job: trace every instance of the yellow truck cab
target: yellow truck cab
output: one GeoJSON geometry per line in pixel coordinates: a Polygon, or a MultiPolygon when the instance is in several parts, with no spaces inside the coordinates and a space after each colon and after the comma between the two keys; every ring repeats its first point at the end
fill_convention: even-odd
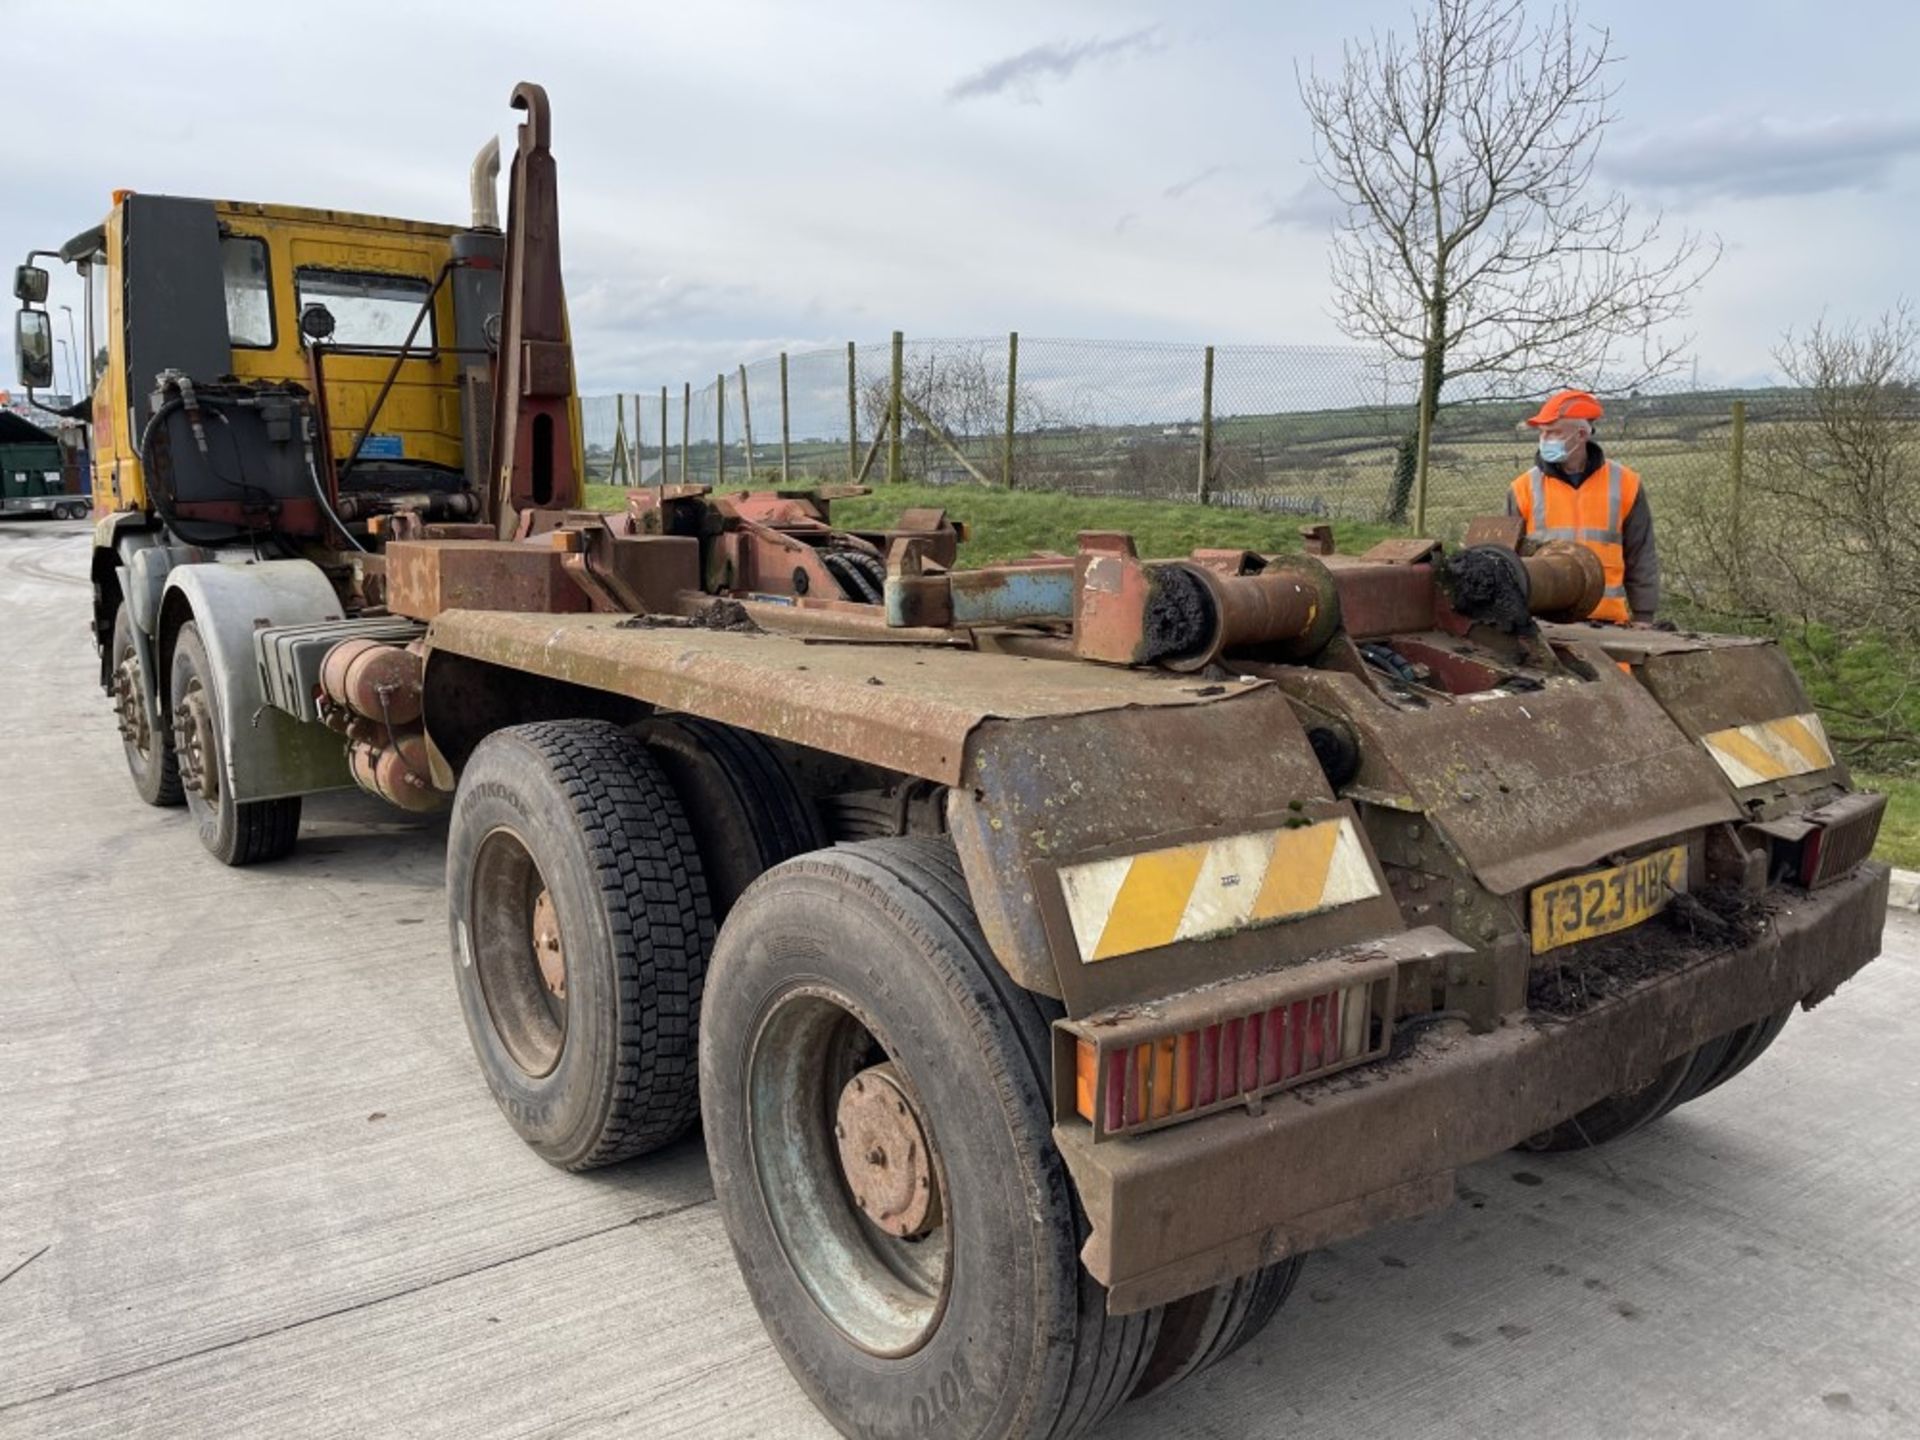
{"type": "Polygon", "coordinates": [[[498,145],[489,140],[472,167],[472,223],[462,227],[323,209],[116,191],[107,218],[53,250],[34,250],[15,271],[17,368],[29,392],[52,385],[47,260],[72,265],[84,280],[89,393],[62,413],[89,426],[92,442],[94,636],[137,792],[152,805],[188,804],[207,848],[229,865],[274,858],[293,846],[302,794],[352,785],[351,744],[316,703],[318,667],[327,650],[356,635],[408,642],[425,628],[386,611],[384,544],[392,537],[475,539],[511,535],[520,495],[513,474],[538,475],[539,501],[578,502],[579,426],[556,245],[536,246],[523,283],[509,287],[513,247],[497,220],[498,145]],[[511,379],[496,413],[495,372],[504,362],[511,379]],[[520,374],[521,355],[544,361],[537,376],[520,374]],[[508,436],[493,464],[494,434],[508,436]]]}
{"type": "MultiPolygon", "coordinates": [[[[179,370],[201,383],[222,379],[313,387],[312,352],[321,353],[329,449],[336,468],[359,451],[355,466],[388,478],[404,469],[430,490],[464,474],[467,422],[461,411],[461,363],[485,362],[479,316],[461,333],[454,286],[437,283],[453,258],[455,227],[299,207],[118,193],[107,220],[62,246],[61,254],[85,265],[95,370],[91,397],[96,506],[105,511],[145,511],[151,505],[139,451],[149,395],[163,370],[179,370]],[[335,324],[321,345],[302,333],[300,318],[323,308],[335,324]],[[363,434],[391,372],[392,384],[379,409],[377,430],[363,434]],[[419,327],[402,363],[393,363],[418,320],[419,327]]],[[[497,278],[490,296],[474,296],[480,305],[497,309],[497,278]]]]}

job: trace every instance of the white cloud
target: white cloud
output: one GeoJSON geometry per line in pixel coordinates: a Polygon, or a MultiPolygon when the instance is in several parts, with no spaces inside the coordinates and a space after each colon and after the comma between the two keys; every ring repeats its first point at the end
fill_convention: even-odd
{"type": "Polygon", "coordinates": [[[1807,121],[1774,117],[1709,117],[1605,147],[1599,165],[1606,178],[1687,204],[1720,198],[1803,197],[1852,190],[1872,190],[1886,185],[1900,162],[1920,152],[1920,117],[1855,115],[1807,121]]]}
{"type": "Polygon", "coordinates": [[[1260,228],[1326,231],[1348,214],[1347,207],[1332,190],[1316,177],[1303,182],[1286,196],[1278,199],[1268,195],[1262,198],[1263,217],[1259,223],[1260,228]]]}
{"type": "Polygon", "coordinates": [[[1087,62],[1151,53],[1164,47],[1158,27],[1147,27],[1109,38],[1095,36],[1081,41],[1044,43],[996,60],[961,78],[947,90],[947,99],[956,102],[1010,93],[1027,104],[1039,104],[1039,87],[1041,80],[1064,81],[1087,62]]]}

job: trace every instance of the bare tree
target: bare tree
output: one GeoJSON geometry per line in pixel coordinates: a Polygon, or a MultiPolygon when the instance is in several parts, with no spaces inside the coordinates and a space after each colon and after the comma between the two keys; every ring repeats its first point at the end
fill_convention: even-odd
{"type": "Polygon", "coordinates": [[[1346,44],[1337,74],[1304,71],[1297,83],[1315,132],[1316,172],[1347,209],[1332,246],[1337,317],[1349,335],[1385,346],[1397,359],[1419,365],[1414,490],[1416,524],[1422,527],[1433,423],[1448,384],[1475,375],[1521,394],[1549,377],[1625,387],[1672,369],[1684,341],[1660,333],[1685,313],[1692,292],[1718,257],[1718,244],[1691,233],[1664,244],[1660,217],[1638,218],[1624,197],[1591,184],[1601,139],[1613,116],[1609,32],[1583,26],[1570,2],[1533,23],[1525,0],[1431,0],[1408,37],[1376,35],[1346,44]]]}
{"type": "MultiPolygon", "coordinates": [[[[984,343],[935,342],[909,348],[902,371],[903,427],[903,465],[908,473],[924,477],[957,459],[977,478],[993,479],[980,465],[995,466],[988,452],[997,453],[1006,420],[1006,386],[1004,353],[984,343]],[[971,447],[975,457],[963,459],[971,447]]],[[[891,377],[876,373],[860,386],[858,397],[862,431],[877,435],[888,425],[892,404],[891,377]]],[[[1027,435],[1054,421],[1053,409],[1030,384],[1022,384],[1016,401],[1017,429],[1027,435]]]]}
{"type": "Polygon", "coordinates": [[[1743,494],[1735,499],[1728,483],[1679,487],[1670,510],[1672,568],[1680,594],[1704,609],[1794,637],[1804,673],[1823,690],[1822,709],[1844,754],[1869,763],[1912,754],[1920,744],[1910,698],[1920,694],[1920,409],[1920,319],[1904,303],[1867,325],[1820,323],[1786,338],[1773,353],[1789,385],[1776,393],[1771,417],[1751,428],[1743,494]],[[1852,686],[1844,673],[1851,650],[1874,645],[1874,685],[1852,686]]]}

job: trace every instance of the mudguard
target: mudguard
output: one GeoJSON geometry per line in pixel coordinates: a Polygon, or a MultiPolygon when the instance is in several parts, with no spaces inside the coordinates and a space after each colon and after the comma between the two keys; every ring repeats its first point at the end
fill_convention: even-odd
{"type": "Polygon", "coordinates": [[[159,613],[159,673],[170,674],[175,635],[189,618],[196,624],[211,665],[230,794],[238,801],[264,800],[352,786],[343,737],[319,724],[302,722],[268,703],[253,641],[256,628],[341,620],[342,605],[321,569],[305,560],[188,564],[174,567],[166,576],[159,613]]]}

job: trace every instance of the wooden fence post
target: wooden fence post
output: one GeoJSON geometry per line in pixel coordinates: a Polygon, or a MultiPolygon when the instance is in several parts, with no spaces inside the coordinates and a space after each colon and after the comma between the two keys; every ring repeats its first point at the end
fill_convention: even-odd
{"type": "MultiPolygon", "coordinates": [[[[629,465],[627,452],[628,444],[625,432],[625,395],[616,391],[616,427],[609,468],[608,483],[616,485],[627,476],[629,465]]],[[[632,484],[629,478],[626,483],[632,484]]]]}
{"type": "Polygon", "coordinates": [[[746,483],[751,487],[754,471],[753,442],[752,438],[750,404],[748,390],[747,369],[743,362],[739,367],[739,377],[742,393],[741,404],[746,462],[746,483]]]}
{"type": "Polygon", "coordinates": [[[1203,505],[1208,504],[1211,497],[1213,450],[1213,390],[1215,359],[1215,348],[1209,344],[1204,351],[1202,406],[1200,425],[1200,458],[1197,491],[1197,500],[1203,505]]]}
{"type": "Polygon", "coordinates": [[[902,477],[902,452],[903,332],[895,330],[891,338],[891,368],[889,417],[890,429],[887,479],[890,484],[899,483],[902,477]]]}
{"type": "Polygon", "coordinates": [[[856,344],[850,341],[847,345],[847,403],[849,424],[848,453],[849,470],[848,475],[849,481],[857,480],[860,464],[860,452],[858,440],[856,344]]]}
{"type": "Polygon", "coordinates": [[[724,488],[725,477],[724,464],[725,436],[725,398],[724,394],[725,376],[722,372],[716,378],[716,490],[724,488]]]}
{"type": "Polygon", "coordinates": [[[1733,551],[1736,566],[1741,566],[1743,559],[1743,506],[1746,415],[1746,401],[1734,400],[1731,406],[1731,438],[1730,442],[1731,490],[1731,527],[1733,539],[1733,551]]]}
{"type": "Polygon", "coordinates": [[[1010,332],[1008,354],[1006,420],[1003,453],[1003,485],[1010,490],[1014,487],[1014,458],[1017,417],[1018,332],[1010,332]]]}
{"type": "Polygon", "coordinates": [[[784,487],[790,483],[790,424],[788,355],[784,351],[779,354],[781,442],[781,482],[784,487]]]}

